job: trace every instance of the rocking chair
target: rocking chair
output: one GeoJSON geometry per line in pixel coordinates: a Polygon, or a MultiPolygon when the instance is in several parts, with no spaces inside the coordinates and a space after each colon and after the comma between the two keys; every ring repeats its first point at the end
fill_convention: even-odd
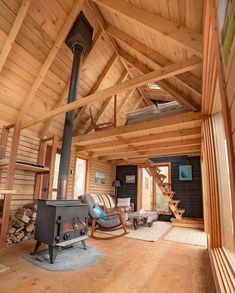
{"type": "Polygon", "coordinates": [[[128,234],[126,227],[126,223],[120,210],[116,210],[109,212],[105,212],[97,205],[92,197],[88,194],[84,194],[82,197],[83,204],[84,203],[88,204],[88,212],[90,216],[91,220],[91,234],[90,236],[95,239],[106,240],[115,239],[113,238],[121,237],[127,234],[128,234]],[[101,237],[94,235],[96,230],[107,232],[119,230],[123,228],[123,233],[117,235],[113,235],[108,237],[101,237]]]}

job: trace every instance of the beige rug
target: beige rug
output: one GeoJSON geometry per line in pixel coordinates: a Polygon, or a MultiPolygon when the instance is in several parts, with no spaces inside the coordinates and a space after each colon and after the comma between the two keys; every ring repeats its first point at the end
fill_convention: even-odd
{"type": "MultiPolygon", "coordinates": [[[[138,229],[134,231],[133,224],[129,222],[127,222],[128,234],[123,237],[136,239],[144,241],[153,242],[157,240],[164,234],[172,228],[171,223],[167,222],[157,221],[158,222],[154,222],[152,227],[147,227],[143,225],[139,225],[138,229]]],[[[116,235],[120,234],[120,230],[116,230],[118,231],[106,232],[98,232],[107,234],[116,235]]]]}
{"type": "Polygon", "coordinates": [[[182,243],[201,246],[207,247],[207,242],[206,233],[203,231],[199,229],[188,228],[178,227],[174,227],[166,236],[164,239],[165,240],[182,243]]]}

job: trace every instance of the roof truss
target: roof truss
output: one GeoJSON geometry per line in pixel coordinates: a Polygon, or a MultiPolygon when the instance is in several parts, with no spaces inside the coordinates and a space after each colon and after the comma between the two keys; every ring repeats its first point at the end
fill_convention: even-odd
{"type": "Polygon", "coordinates": [[[190,71],[196,68],[200,62],[197,57],[193,57],[189,60],[188,60],[170,65],[158,70],[153,71],[124,82],[119,84],[97,92],[88,96],[66,105],[48,112],[41,116],[32,120],[31,122],[27,122],[21,127],[24,128],[29,127],[40,122],[45,121],[54,116],[70,111],[89,104],[105,99],[115,94],[130,90],[139,86],[144,85],[152,81],[160,81],[169,77],[171,77],[184,72],[190,71]]]}

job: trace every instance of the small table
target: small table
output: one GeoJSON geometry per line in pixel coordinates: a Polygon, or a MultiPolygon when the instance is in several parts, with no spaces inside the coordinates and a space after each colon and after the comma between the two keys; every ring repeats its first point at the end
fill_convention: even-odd
{"type": "Polygon", "coordinates": [[[143,223],[145,225],[149,227],[152,227],[154,219],[155,220],[157,220],[158,216],[158,213],[154,211],[146,211],[142,212],[138,211],[136,212],[135,212],[128,214],[128,218],[133,221],[134,228],[135,230],[138,229],[139,224],[143,223]]]}

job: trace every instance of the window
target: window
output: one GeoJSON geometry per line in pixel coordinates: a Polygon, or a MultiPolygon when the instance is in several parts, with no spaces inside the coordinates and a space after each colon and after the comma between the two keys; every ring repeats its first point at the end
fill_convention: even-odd
{"type": "MultiPolygon", "coordinates": [[[[158,211],[160,212],[169,213],[169,207],[161,190],[157,184],[156,185],[156,206],[158,211]]],[[[159,170],[160,168],[160,173],[166,176],[166,178],[162,181],[165,183],[171,183],[171,163],[163,163],[155,165],[159,170]]]]}
{"type": "Polygon", "coordinates": [[[57,194],[58,180],[59,173],[60,157],[61,157],[60,153],[57,153],[56,155],[55,162],[54,173],[53,182],[53,186],[52,199],[56,199],[57,194]]]}
{"type": "Polygon", "coordinates": [[[220,215],[222,235],[222,245],[225,250],[232,261],[235,265],[235,254],[234,233],[231,196],[230,181],[228,162],[227,147],[227,143],[225,138],[225,134],[222,115],[223,114],[219,113],[213,116],[213,120],[214,137],[216,152],[217,161],[218,183],[219,192],[220,208],[220,215]]]}
{"type": "Polygon", "coordinates": [[[87,160],[82,159],[80,158],[76,158],[75,178],[74,181],[74,197],[75,199],[79,196],[85,193],[86,189],[86,176],[87,164],[87,160]]]}

